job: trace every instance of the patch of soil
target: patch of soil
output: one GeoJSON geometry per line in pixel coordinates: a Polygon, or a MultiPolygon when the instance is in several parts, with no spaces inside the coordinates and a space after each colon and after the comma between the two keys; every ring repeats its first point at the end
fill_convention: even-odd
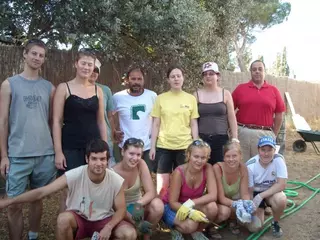
{"type": "MultiPolygon", "coordinates": [[[[319,195],[318,195],[307,203],[302,209],[282,220],[280,223],[284,233],[282,239],[299,240],[303,239],[308,240],[316,240],[320,239],[320,207],[319,209],[320,201],[319,195]]],[[[296,153],[292,151],[292,143],[296,140],[301,138],[295,131],[287,131],[286,151],[285,156],[288,168],[290,180],[306,181],[319,173],[320,156],[317,156],[310,143],[307,143],[307,151],[303,153],[296,153]]],[[[56,221],[59,203],[60,192],[49,197],[44,200],[44,213],[42,218],[42,222],[40,235],[40,239],[45,240],[50,240],[55,239],[54,235],[55,231],[56,221]]],[[[0,240],[7,240],[8,238],[7,228],[6,209],[0,211],[0,240]]],[[[234,236],[226,228],[220,231],[224,239],[245,239],[250,235],[245,229],[239,236],[234,236]]],[[[299,195],[293,199],[298,206],[300,204],[312,194],[312,191],[305,189],[298,189],[299,195]]],[[[155,240],[165,240],[170,239],[170,233],[165,229],[161,229],[151,238],[155,240]]],[[[268,231],[259,239],[264,240],[268,240],[273,239],[271,231],[268,231]]],[[[27,212],[27,205],[25,205],[24,212],[25,229],[28,229],[27,212]]],[[[316,188],[320,188],[320,180],[315,180],[311,185],[316,188]]]]}

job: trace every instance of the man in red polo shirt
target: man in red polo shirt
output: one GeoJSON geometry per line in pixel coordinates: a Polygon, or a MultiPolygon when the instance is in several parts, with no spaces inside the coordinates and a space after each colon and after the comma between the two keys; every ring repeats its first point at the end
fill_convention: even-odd
{"type": "Polygon", "coordinates": [[[285,110],[285,104],[278,89],[274,86],[269,84],[265,81],[265,65],[261,60],[257,60],[251,63],[250,70],[252,79],[246,83],[238,85],[232,94],[235,109],[238,109],[236,116],[238,124],[238,137],[242,149],[243,161],[246,161],[257,154],[257,145],[258,141],[261,136],[271,136],[275,139],[279,132],[283,117],[283,113],[285,110]]]}

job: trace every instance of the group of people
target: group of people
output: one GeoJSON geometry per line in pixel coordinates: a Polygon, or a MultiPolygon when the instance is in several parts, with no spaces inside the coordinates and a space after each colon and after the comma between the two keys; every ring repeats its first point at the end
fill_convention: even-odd
{"type": "MultiPolygon", "coordinates": [[[[112,95],[111,90],[106,86],[96,83],[101,69],[101,63],[91,49],[80,49],[75,60],[76,77],[70,81],[61,83],[56,88],[38,74],[45,59],[47,46],[41,41],[33,38],[26,43],[23,51],[24,71],[4,81],[1,86],[0,113],[1,174],[6,180],[6,190],[8,198],[0,201],[0,208],[8,207],[9,239],[17,240],[22,238],[23,228],[22,203],[30,202],[28,239],[33,240],[38,239],[42,212],[42,198],[62,189],[56,235],[57,239],[80,239],[91,236],[96,232],[97,239],[136,239],[139,232],[148,240],[161,218],[171,229],[173,239],[183,239],[182,233],[190,233],[194,239],[206,239],[202,231],[211,222],[219,223],[234,217],[233,210],[240,216],[244,211],[249,211],[251,218],[246,224],[253,232],[262,227],[264,220],[264,207],[271,206],[274,218],[272,225],[274,236],[281,236],[282,232],[278,222],[286,204],[286,198],[282,191],[286,185],[287,171],[283,157],[275,153],[275,140],[280,128],[285,107],[278,88],[265,82],[265,65],[259,60],[253,62],[250,67],[252,79],[247,83],[239,85],[232,94],[219,86],[220,74],[217,63],[211,62],[204,63],[202,68],[203,88],[196,90],[193,95],[182,90],[184,79],[183,69],[175,65],[166,72],[170,90],[157,96],[155,92],[144,88],[145,75],[142,67],[133,67],[127,72],[125,81],[126,89],[112,95]],[[156,188],[151,177],[151,172],[156,172],[156,188]],[[32,190],[25,193],[27,187],[32,190]],[[255,211],[248,210],[256,207],[255,211]]],[[[236,235],[239,231],[237,221],[230,221],[230,228],[236,235]]],[[[222,238],[214,229],[207,228],[211,237],[222,238]]]]}

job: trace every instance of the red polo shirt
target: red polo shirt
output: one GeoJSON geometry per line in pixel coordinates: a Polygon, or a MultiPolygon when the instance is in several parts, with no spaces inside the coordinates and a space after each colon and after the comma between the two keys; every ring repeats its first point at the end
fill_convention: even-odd
{"type": "Polygon", "coordinates": [[[235,109],[238,109],[236,116],[238,123],[247,124],[253,124],[258,126],[262,126],[273,127],[273,121],[274,113],[280,113],[285,111],[285,105],[280,93],[278,89],[274,86],[269,84],[265,81],[261,88],[259,89],[255,86],[251,80],[247,83],[241,84],[233,91],[232,95],[235,109]]]}

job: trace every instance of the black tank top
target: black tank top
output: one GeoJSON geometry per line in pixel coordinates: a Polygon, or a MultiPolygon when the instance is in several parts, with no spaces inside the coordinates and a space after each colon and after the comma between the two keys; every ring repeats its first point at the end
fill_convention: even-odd
{"type": "MultiPolygon", "coordinates": [[[[224,102],[224,88],[222,91],[222,100],[221,102],[211,103],[204,103],[198,102],[198,109],[199,113],[198,124],[199,132],[200,134],[215,135],[226,135],[229,127],[228,125],[227,108],[226,104],[224,102]]],[[[198,91],[197,94],[198,96],[198,91]]]]}
{"type": "Polygon", "coordinates": [[[91,140],[95,138],[100,138],[100,133],[97,122],[97,114],[99,107],[99,100],[97,96],[97,86],[95,86],[95,95],[90,98],[86,99],[80,97],[72,94],[68,85],[66,82],[70,96],[65,100],[64,111],[64,123],[62,129],[62,149],[76,149],[85,148],[87,143],[91,140]]]}

